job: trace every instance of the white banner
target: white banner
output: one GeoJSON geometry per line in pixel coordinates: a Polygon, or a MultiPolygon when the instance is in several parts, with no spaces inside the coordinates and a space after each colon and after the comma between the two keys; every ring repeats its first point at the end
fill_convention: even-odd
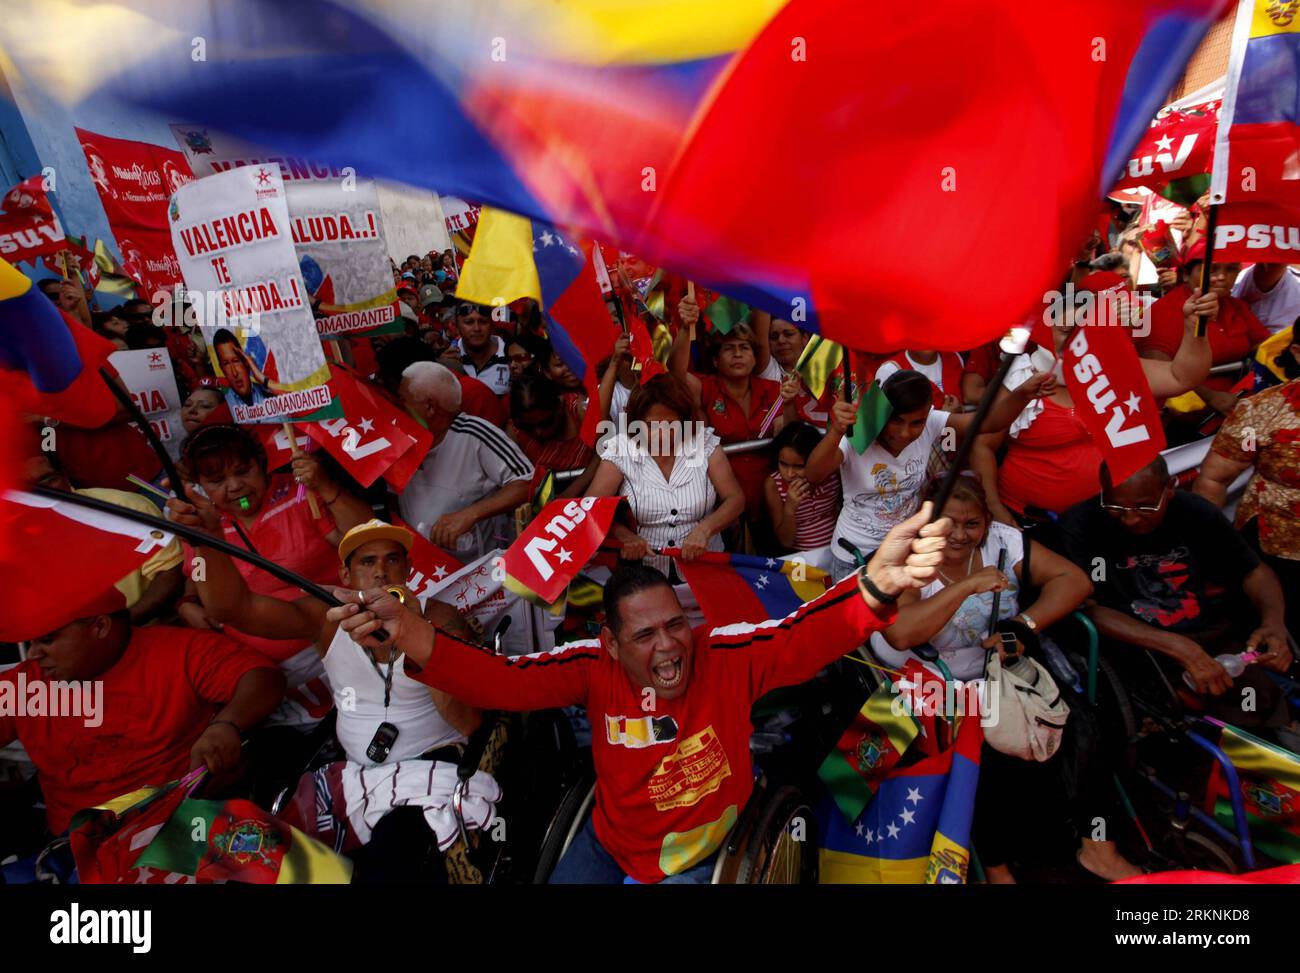
{"type": "MultiPolygon", "coordinates": [[[[399,265],[410,255],[424,256],[433,250],[439,255],[452,247],[447,230],[444,211],[440,197],[431,191],[380,180],[378,189],[379,203],[383,215],[388,255],[399,265]]],[[[441,262],[435,259],[435,270],[441,262]]]]}
{"type": "Polygon", "coordinates": [[[118,373],[134,401],[173,460],[178,458],[181,443],[186,435],[181,419],[181,403],[170,357],[164,349],[142,349],[113,352],[108,358],[118,373]]]}
{"type": "Polygon", "coordinates": [[[549,650],[555,646],[554,632],[563,620],[562,616],[552,616],[504,587],[504,570],[501,566],[504,551],[497,548],[426,590],[429,596],[452,606],[463,615],[476,619],[482,627],[486,638],[490,639],[497,631],[503,619],[509,615],[511,622],[502,638],[502,652],[507,655],[520,655],[549,650]]]}
{"type": "Polygon", "coordinates": [[[243,166],[276,166],[284,183],[294,243],[302,276],[318,315],[316,327],[323,338],[389,326],[398,320],[398,304],[389,262],[379,190],[375,179],[361,178],[350,168],[341,169],[259,151],[240,141],[196,126],[175,124],[170,127],[197,178],[243,166]]]}
{"type": "Polygon", "coordinates": [[[328,388],[329,373],[293,247],[284,186],[275,166],[242,167],[202,178],[182,187],[172,198],[169,209],[172,240],[215,371],[228,381],[226,400],[238,423],[313,421],[342,415],[328,388]]]}

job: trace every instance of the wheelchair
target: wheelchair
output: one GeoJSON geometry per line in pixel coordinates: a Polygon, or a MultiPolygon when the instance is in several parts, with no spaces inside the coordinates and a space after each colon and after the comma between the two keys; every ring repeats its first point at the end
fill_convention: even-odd
{"type": "MultiPolygon", "coordinates": [[[[1150,652],[1132,647],[1122,674],[1101,650],[1099,634],[1086,615],[1078,611],[1071,617],[1082,640],[1082,649],[1068,654],[1077,677],[1078,712],[1089,720],[1114,757],[1116,770],[1114,786],[1144,855],[1154,870],[1208,870],[1233,874],[1288,862],[1262,854],[1253,835],[1246,799],[1252,798],[1255,819],[1286,818],[1293,813],[1283,795],[1291,789],[1265,774],[1237,767],[1223,745],[1224,731],[1245,732],[1197,712],[1150,652]]],[[[1293,711],[1300,707],[1300,683],[1286,675],[1269,673],[1293,711]]],[[[1300,758],[1276,747],[1283,756],[1300,758]]]]}
{"type": "MultiPolygon", "coordinates": [[[[540,810],[543,822],[560,802],[568,785],[581,774],[582,763],[567,717],[561,712],[549,710],[523,714],[485,712],[480,726],[460,749],[452,806],[461,837],[445,854],[451,884],[506,884],[531,875],[542,836],[536,813],[540,810]],[[470,779],[479,769],[491,773],[503,790],[492,825],[484,830],[467,830],[460,805],[470,779]],[[501,823],[504,840],[496,840],[497,822],[501,823]],[[525,807],[535,812],[527,817],[519,811],[525,807]]],[[[315,771],[347,757],[332,732],[307,762],[295,787],[281,790],[269,807],[270,813],[299,825],[308,812],[305,807],[292,808],[292,804],[307,805],[313,799],[315,771]]]]}
{"type": "MultiPolygon", "coordinates": [[[[772,885],[817,884],[818,856],[812,809],[798,788],[789,784],[774,784],[760,773],[750,797],[735,824],[718,849],[710,884],[772,885]]],[[[591,814],[595,798],[594,770],[570,787],[548,824],[534,874],[534,884],[546,884],[591,814]]]]}

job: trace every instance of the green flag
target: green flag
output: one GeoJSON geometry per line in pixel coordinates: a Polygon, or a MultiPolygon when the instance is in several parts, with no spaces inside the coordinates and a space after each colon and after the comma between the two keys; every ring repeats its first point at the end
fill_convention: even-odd
{"type": "Polygon", "coordinates": [[[815,399],[821,400],[827,386],[840,371],[844,360],[844,351],[843,347],[818,335],[812,335],[808,341],[794,369],[801,377],[815,399]]]}
{"type": "Polygon", "coordinates": [[[715,330],[724,334],[730,333],[736,325],[745,320],[750,314],[751,309],[748,305],[725,296],[720,296],[708,306],[704,313],[715,330]]]}
{"type": "Polygon", "coordinates": [[[892,412],[892,406],[878,383],[873,381],[865,394],[859,397],[857,414],[852,430],[850,440],[857,454],[862,454],[884,427],[892,412]]]}

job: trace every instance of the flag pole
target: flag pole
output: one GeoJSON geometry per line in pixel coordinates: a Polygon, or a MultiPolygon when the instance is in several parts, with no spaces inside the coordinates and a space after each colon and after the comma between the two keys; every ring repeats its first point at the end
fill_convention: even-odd
{"type": "Polygon", "coordinates": [[[116,383],[106,368],[100,367],[99,374],[114,396],[128,412],[139,427],[162,464],[170,482],[171,488],[177,497],[184,497],[181,479],[174,463],[151,426],[129,394],[116,383]]]}
{"type": "MultiPolygon", "coordinates": [[[[845,401],[851,404],[853,400],[852,391],[852,374],[851,350],[846,346],[843,350],[842,368],[843,372],[843,390],[845,401]]],[[[853,427],[851,423],[844,435],[851,438],[853,434],[853,427]]]]}
{"type": "MultiPolygon", "coordinates": [[[[1219,205],[1210,205],[1208,214],[1205,240],[1206,250],[1201,278],[1201,294],[1209,293],[1211,284],[1212,264],[1214,252],[1214,240],[1216,233],[1219,209],[1219,205]]],[[[1203,315],[1198,318],[1195,330],[1195,336],[1201,338],[1206,337],[1209,317],[1203,315]]]]}
{"type": "Polygon", "coordinates": [[[343,604],[326,589],[277,564],[247,550],[193,528],[166,520],[160,517],[87,496],[34,485],[26,492],[88,508],[180,536],[192,544],[212,547],[232,557],[241,559],[333,607],[343,604]]]}
{"type": "Polygon", "coordinates": [[[1019,350],[1009,351],[1004,349],[998,368],[982,394],[969,427],[942,481],[934,502],[931,518],[932,522],[938,520],[956,484],[957,479],[967,462],[975,441],[1013,362],[1024,350],[1022,341],[1019,350]]]}
{"type": "MultiPolygon", "coordinates": [[[[303,450],[299,447],[291,423],[286,420],[282,424],[283,430],[288,440],[292,456],[296,458],[305,454],[303,450]]],[[[316,520],[320,519],[321,514],[314,491],[306,489],[306,496],[312,518],[316,520]]]]}

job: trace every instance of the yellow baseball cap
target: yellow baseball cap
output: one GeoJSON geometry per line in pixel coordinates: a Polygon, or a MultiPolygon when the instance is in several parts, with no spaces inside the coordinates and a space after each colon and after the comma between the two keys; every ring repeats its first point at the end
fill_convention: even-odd
{"type": "Polygon", "coordinates": [[[397,542],[409,553],[413,545],[413,535],[408,529],[388,523],[378,519],[372,519],[350,529],[341,539],[338,549],[340,560],[345,563],[352,552],[361,545],[376,540],[391,540],[397,542]]]}

